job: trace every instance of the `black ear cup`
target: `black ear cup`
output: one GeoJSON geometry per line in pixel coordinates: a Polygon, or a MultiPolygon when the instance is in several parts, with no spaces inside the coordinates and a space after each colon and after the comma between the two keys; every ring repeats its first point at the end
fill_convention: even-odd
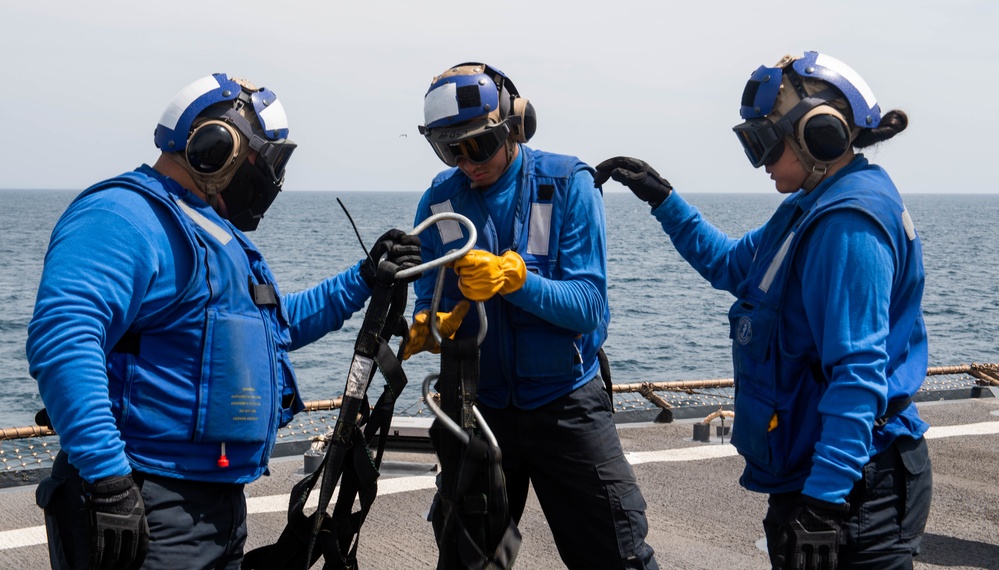
{"type": "Polygon", "coordinates": [[[211,174],[219,171],[231,163],[238,153],[238,138],[232,127],[221,121],[207,121],[194,129],[188,141],[186,149],[186,157],[188,162],[195,171],[205,174],[211,174]]]}
{"type": "Polygon", "coordinates": [[[818,162],[834,162],[844,155],[849,149],[851,145],[851,133],[842,115],[832,108],[827,106],[821,106],[810,112],[801,119],[800,134],[799,138],[805,150],[818,162]]]}

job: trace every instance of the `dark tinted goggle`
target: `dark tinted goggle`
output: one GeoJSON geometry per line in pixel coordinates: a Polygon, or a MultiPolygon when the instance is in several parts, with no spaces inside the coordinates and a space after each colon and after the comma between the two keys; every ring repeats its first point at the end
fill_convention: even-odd
{"type": "Polygon", "coordinates": [[[779,121],[776,125],[765,118],[749,119],[741,124],[732,128],[737,135],[749,160],[755,169],[762,166],[775,164],[781,157],[784,147],[784,138],[786,134],[782,126],[783,121],[779,121]]]}
{"type": "Polygon", "coordinates": [[[488,129],[480,134],[462,139],[453,141],[446,140],[447,131],[438,132],[428,136],[428,140],[441,160],[450,167],[457,166],[459,157],[463,157],[475,164],[479,164],[489,161],[504,145],[511,129],[505,122],[488,129]],[[445,140],[430,140],[431,136],[445,140]]]}
{"type": "Polygon", "coordinates": [[[257,165],[269,176],[276,185],[280,186],[283,182],[287,164],[297,145],[288,139],[282,139],[275,141],[270,141],[255,135],[251,137],[250,147],[258,153],[257,165]]]}

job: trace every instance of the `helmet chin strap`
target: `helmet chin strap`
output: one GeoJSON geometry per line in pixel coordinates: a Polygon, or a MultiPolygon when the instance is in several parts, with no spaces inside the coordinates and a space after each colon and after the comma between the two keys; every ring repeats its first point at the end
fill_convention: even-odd
{"type": "Polygon", "coordinates": [[[809,173],[806,179],[802,184],[802,189],[807,192],[815,188],[818,184],[825,176],[829,169],[831,163],[823,162],[818,162],[806,155],[792,136],[784,137],[788,145],[797,157],[801,165],[809,173]]]}
{"type": "Polygon", "coordinates": [[[169,158],[175,162],[188,173],[201,191],[205,196],[205,200],[214,210],[219,211],[218,194],[228,186],[239,167],[246,160],[250,150],[248,144],[243,144],[235,160],[220,171],[209,174],[202,173],[195,170],[186,159],[183,152],[165,153],[169,158]]]}

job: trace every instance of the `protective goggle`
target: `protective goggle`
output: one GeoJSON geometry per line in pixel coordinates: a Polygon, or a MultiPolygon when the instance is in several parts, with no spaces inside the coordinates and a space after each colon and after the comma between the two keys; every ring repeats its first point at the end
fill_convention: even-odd
{"type": "Polygon", "coordinates": [[[764,118],[749,119],[741,124],[734,126],[733,130],[738,137],[747,157],[754,168],[773,165],[780,159],[784,149],[784,138],[789,132],[790,125],[788,121],[780,120],[775,124],[764,118]]]}
{"type": "Polygon", "coordinates": [[[437,155],[448,166],[455,167],[458,163],[458,159],[462,157],[475,164],[482,164],[494,157],[499,150],[503,148],[510,132],[510,126],[506,121],[497,125],[488,127],[480,133],[455,140],[448,140],[448,134],[459,136],[463,135],[468,131],[460,130],[456,132],[445,129],[421,129],[437,155]]]}
{"type": "Polygon", "coordinates": [[[250,147],[258,153],[257,165],[269,176],[276,185],[282,186],[285,176],[286,167],[291,156],[297,145],[288,139],[283,139],[272,141],[253,135],[250,139],[250,147]]]}

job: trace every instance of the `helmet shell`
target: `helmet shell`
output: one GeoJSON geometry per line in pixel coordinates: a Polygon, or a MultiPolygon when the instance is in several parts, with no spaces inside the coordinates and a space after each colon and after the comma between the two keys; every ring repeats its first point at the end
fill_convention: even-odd
{"type": "Polygon", "coordinates": [[[813,51],[807,51],[802,57],[793,59],[788,55],[773,67],[760,66],[751,76],[744,89],[739,115],[745,120],[767,117],[774,111],[780,96],[780,89],[785,72],[788,63],[800,77],[807,80],[821,81],[834,87],[842,94],[852,113],[850,119],[858,128],[874,128],[880,123],[881,111],[872,90],[856,71],[838,59],[813,51]]]}
{"type": "Polygon", "coordinates": [[[429,129],[447,127],[479,119],[493,118],[493,122],[501,122],[509,113],[509,95],[517,95],[516,89],[505,75],[500,71],[482,63],[466,63],[452,67],[434,79],[425,97],[424,104],[424,128],[429,129]],[[506,97],[501,96],[500,89],[507,91],[506,97]]]}
{"type": "MultiPolygon", "coordinates": [[[[175,152],[184,150],[194,122],[205,110],[214,105],[228,101],[235,101],[244,90],[240,82],[222,73],[215,73],[192,82],[176,94],[162,114],[154,132],[154,145],[164,152],[175,152]]],[[[250,93],[249,97],[255,115],[266,138],[271,140],[286,139],[289,133],[287,116],[282,105],[273,92],[264,87],[250,93]]]]}
{"type": "Polygon", "coordinates": [[[881,111],[873,91],[860,75],[848,65],[833,57],[814,51],[807,51],[803,57],[795,60],[792,65],[794,69],[801,77],[821,80],[836,87],[843,95],[847,101],[852,112],[852,120],[854,125],[860,128],[874,128],[880,123],[881,111]]]}

